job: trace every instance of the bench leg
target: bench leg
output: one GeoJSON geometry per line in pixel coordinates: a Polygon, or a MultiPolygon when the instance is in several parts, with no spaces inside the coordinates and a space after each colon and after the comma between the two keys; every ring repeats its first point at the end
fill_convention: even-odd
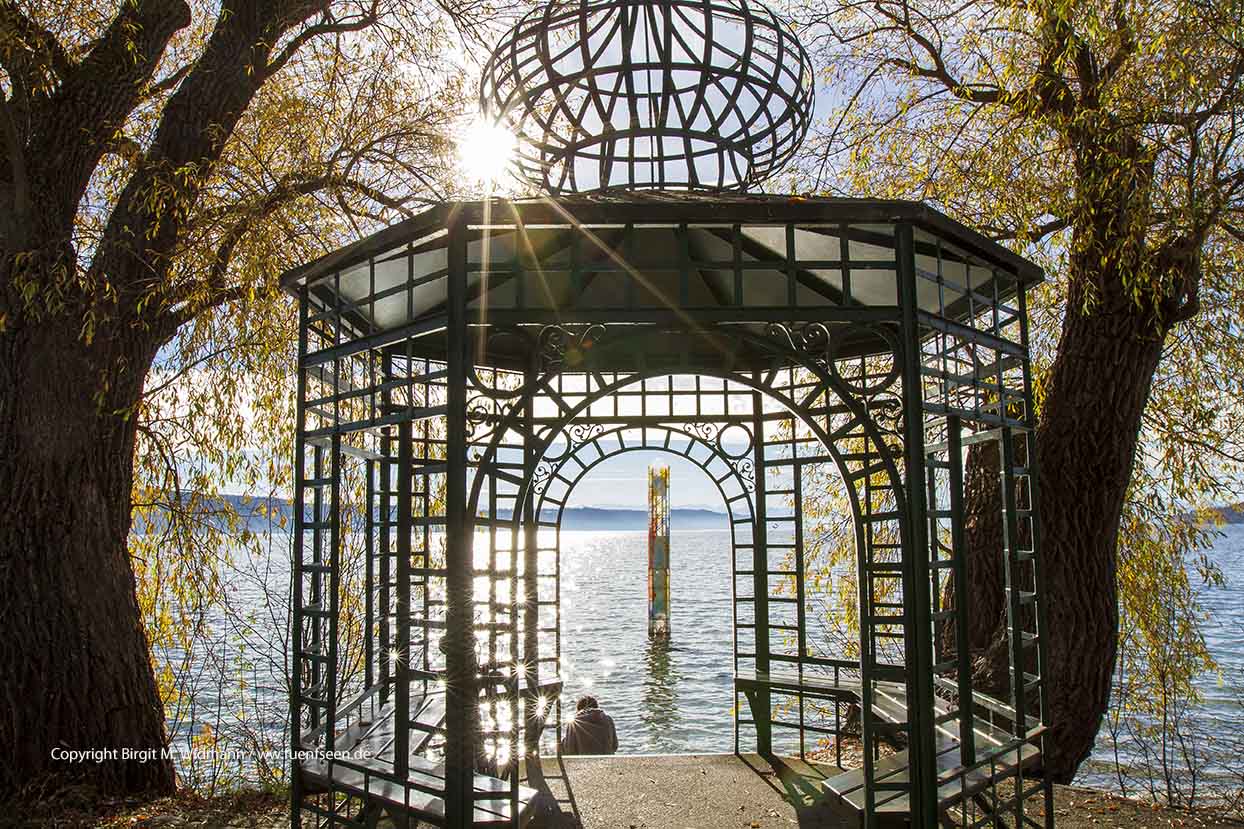
{"type": "Polygon", "coordinates": [[[369,803],[364,808],[361,817],[363,824],[366,829],[375,829],[384,811],[379,806],[369,803]]]}
{"type": "Polygon", "coordinates": [[[772,730],[770,720],[771,701],[769,691],[753,690],[743,692],[747,698],[757,736],[757,743],[756,750],[759,755],[767,758],[773,756],[772,745],[772,730]]]}
{"type": "Polygon", "coordinates": [[[992,816],[993,825],[999,829],[1009,829],[1008,825],[1000,816],[993,805],[982,793],[978,792],[972,795],[973,802],[986,814],[992,816]]]}

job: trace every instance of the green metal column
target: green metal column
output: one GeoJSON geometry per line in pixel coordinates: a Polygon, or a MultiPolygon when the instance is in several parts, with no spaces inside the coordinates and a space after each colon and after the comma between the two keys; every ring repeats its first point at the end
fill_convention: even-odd
{"type": "Polygon", "coordinates": [[[524,375],[524,388],[529,395],[524,402],[523,448],[524,458],[523,479],[528,485],[522,507],[524,603],[523,612],[523,664],[527,680],[527,693],[524,701],[525,719],[524,749],[528,758],[538,751],[541,713],[538,706],[539,688],[539,548],[536,508],[536,496],[530,483],[534,478],[539,457],[535,442],[534,409],[534,390],[538,375],[535,363],[537,358],[534,353],[524,375]]]}
{"type": "Polygon", "coordinates": [[[925,498],[925,462],[922,381],[913,231],[908,223],[895,226],[896,260],[902,323],[900,332],[903,391],[906,511],[902,545],[903,589],[906,621],[905,628],[909,737],[909,766],[911,793],[911,819],[914,829],[937,826],[936,752],[934,741],[932,617],[928,533],[925,498]]]}
{"type": "MultiPolygon", "coordinates": [[[[763,398],[759,392],[752,392],[756,508],[753,523],[753,550],[752,565],[753,587],[753,615],[755,642],[755,667],[757,674],[767,674],[770,670],[768,589],[768,554],[766,497],[765,493],[766,475],[764,444],[763,398]]],[[[763,683],[750,699],[757,736],[757,752],[763,756],[772,756],[771,693],[763,683]]],[[[753,373],[753,380],[759,385],[761,379],[759,373],[753,373]]]]}
{"type": "MultiPolygon", "coordinates": [[[[379,676],[381,682],[380,701],[382,705],[387,704],[394,691],[390,681],[394,675],[394,666],[390,660],[390,652],[394,647],[391,618],[394,574],[394,496],[394,450],[397,430],[393,427],[387,427],[382,430],[381,446],[382,458],[378,463],[380,485],[378,494],[380,519],[378,538],[378,601],[377,624],[379,643],[377,656],[379,676]]],[[[392,357],[386,354],[384,358],[384,379],[386,383],[393,379],[392,357]]],[[[382,404],[386,412],[391,410],[392,402],[391,392],[387,388],[382,394],[382,404]]]]}
{"type": "MultiPolygon", "coordinates": [[[[301,747],[301,721],[302,668],[300,656],[303,646],[303,574],[305,498],[304,489],[305,462],[304,417],[306,390],[306,373],[304,364],[307,348],[308,297],[306,287],[299,291],[299,322],[295,435],[294,477],[292,583],[292,648],[294,656],[290,680],[292,685],[290,697],[290,746],[292,758],[298,758],[301,747]]],[[[299,760],[293,759],[290,770],[291,829],[301,829],[301,803],[303,796],[299,760]]]]}
{"type": "Polygon", "coordinates": [[[412,467],[413,445],[412,424],[404,419],[398,427],[396,562],[395,573],[396,587],[396,629],[395,644],[397,655],[393,668],[395,683],[394,695],[395,717],[394,750],[394,774],[403,779],[408,772],[410,728],[411,610],[412,504],[412,467]]]}
{"type": "Polygon", "coordinates": [[[964,520],[962,423],[958,415],[947,417],[947,438],[949,469],[949,501],[951,517],[951,552],[953,559],[952,571],[954,580],[957,675],[960,717],[960,761],[964,766],[976,763],[975,740],[973,720],[972,660],[969,646],[967,592],[968,575],[964,520]]]}
{"type": "Polygon", "coordinates": [[[474,651],[472,553],[473,530],[471,517],[466,509],[467,489],[466,385],[467,381],[466,276],[467,229],[460,212],[455,212],[448,229],[447,386],[446,479],[446,632],[442,646],[446,656],[446,729],[445,768],[446,780],[445,817],[447,829],[466,829],[473,824],[473,776],[478,737],[478,717],[477,662],[474,651]]]}
{"type": "MultiPolygon", "coordinates": [[[[792,417],[790,421],[791,439],[792,481],[791,485],[795,517],[794,528],[794,567],[796,575],[796,621],[797,667],[800,684],[804,681],[805,661],[808,656],[806,607],[803,505],[803,465],[797,461],[798,449],[795,439],[799,425],[792,417]]],[[[801,694],[798,699],[799,711],[799,750],[801,759],[807,759],[805,695],[801,694]]]]}
{"type": "MultiPolygon", "coordinates": [[[[1049,720],[1045,677],[1047,624],[1045,613],[1045,602],[1048,595],[1045,589],[1041,556],[1039,462],[1036,451],[1036,418],[1031,367],[1029,328],[1026,289],[1020,288],[1018,299],[1021,332],[1021,344],[1024,350],[1023,381],[1026,433],[1026,456],[1030,477],[1031,540],[1036,596],[1036,634],[1034,643],[1037,654],[1037,676],[1041,678],[1038,687],[1039,722],[1048,728],[1049,720]]],[[[1055,811],[1052,784],[1050,775],[1043,775],[1042,782],[1045,818],[1044,824],[1049,829],[1053,829],[1055,811]]],[[[1045,740],[1043,736],[1041,745],[1044,752],[1045,740]]]]}

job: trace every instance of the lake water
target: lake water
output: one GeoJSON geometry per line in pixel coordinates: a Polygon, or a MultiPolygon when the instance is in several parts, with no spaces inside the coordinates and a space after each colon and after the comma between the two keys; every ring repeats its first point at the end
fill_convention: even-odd
{"type": "MultiPolygon", "coordinates": [[[[733,751],[729,532],[675,532],[672,539],[671,607],[673,632],[668,650],[651,644],[646,633],[646,536],[642,533],[564,533],[564,651],[571,666],[565,672],[568,697],[590,690],[616,719],[622,753],[733,751]]],[[[1209,647],[1219,664],[1221,675],[1206,675],[1197,682],[1204,701],[1194,713],[1193,732],[1244,735],[1244,525],[1225,527],[1212,555],[1228,579],[1225,587],[1202,587],[1199,595],[1211,620],[1204,626],[1209,647]]],[[[1081,768],[1080,783],[1110,788],[1118,787],[1109,735],[1103,732],[1095,758],[1081,768]]],[[[1124,760],[1136,761],[1136,746],[1121,738],[1119,751],[1124,760]]],[[[1210,767],[1239,763],[1237,757],[1220,755],[1210,767]]],[[[1213,745],[1201,746],[1211,756],[1216,753],[1213,745]]]]}
{"type": "MultiPolygon", "coordinates": [[[[568,531],[563,533],[563,674],[567,700],[590,691],[616,720],[621,753],[729,752],[733,750],[730,537],[726,530],[676,531],[672,535],[671,636],[668,645],[652,643],[647,634],[646,609],[647,552],[645,532],[568,531]]],[[[1203,605],[1212,614],[1206,630],[1210,648],[1220,664],[1223,676],[1206,676],[1199,682],[1205,701],[1195,713],[1196,726],[1204,732],[1244,734],[1244,682],[1244,526],[1227,527],[1212,554],[1228,578],[1226,586],[1201,588],[1203,605]]],[[[281,653],[260,653],[280,642],[270,612],[260,599],[263,580],[284,591],[282,573],[265,569],[250,574],[235,584],[235,595],[241,602],[255,601],[257,612],[249,628],[222,635],[211,657],[226,664],[218,649],[232,650],[245,640],[253,663],[247,685],[269,725],[279,726],[286,710],[279,679],[284,659],[281,653]]],[[[1111,788],[1117,785],[1111,761],[1113,748],[1103,736],[1094,759],[1082,767],[1081,782],[1111,788]]],[[[183,738],[198,730],[210,717],[198,714],[178,731],[183,738]]],[[[217,698],[208,691],[199,709],[212,712],[217,698]]],[[[1134,747],[1123,743],[1119,752],[1127,759],[1134,747]]],[[[235,701],[237,690],[229,689],[225,703],[235,701]]]]}
{"type": "Polygon", "coordinates": [[[590,691],[615,720],[621,753],[733,752],[733,674],[730,536],[729,531],[672,532],[671,545],[671,634],[668,644],[652,641],[647,634],[647,535],[642,532],[563,532],[563,676],[568,699],[590,691]]]}

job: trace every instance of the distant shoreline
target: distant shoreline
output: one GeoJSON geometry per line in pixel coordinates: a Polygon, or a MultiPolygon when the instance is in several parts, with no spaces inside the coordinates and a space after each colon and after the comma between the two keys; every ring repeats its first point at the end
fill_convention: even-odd
{"type": "MultiPolygon", "coordinates": [[[[624,531],[641,531],[648,529],[648,512],[643,509],[584,507],[569,507],[563,511],[561,528],[565,530],[624,531]]],[[[221,508],[226,502],[249,524],[252,531],[263,531],[267,525],[284,521],[287,528],[292,529],[293,507],[288,500],[268,497],[250,498],[237,495],[224,495],[219,500],[221,508]]],[[[678,507],[671,510],[671,529],[675,531],[696,530],[724,530],[730,527],[728,514],[704,508],[678,507]]],[[[553,516],[547,510],[543,518],[550,521],[553,516]]],[[[499,518],[509,518],[506,511],[499,518]]]]}
{"type": "MultiPolygon", "coordinates": [[[[649,513],[644,509],[592,507],[570,507],[563,511],[562,530],[647,530],[649,513]]],[[[253,523],[266,523],[284,518],[287,524],[292,523],[293,513],[292,504],[286,499],[265,497],[249,498],[238,495],[222,495],[218,500],[232,506],[239,516],[253,523]]],[[[672,530],[729,529],[729,514],[702,507],[675,507],[671,512],[672,530]]],[[[1244,525],[1244,501],[1236,504],[1212,506],[1208,510],[1218,513],[1226,525],[1244,525]]],[[[1196,512],[1186,512],[1185,520],[1196,522],[1200,519],[1196,512]]],[[[550,519],[551,515],[546,511],[545,518],[550,519]]],[[[501,514],[500,518],[508,518],[508,514],[501,514]]],[[[251,530],[260,529],[252,525],[251,530]]]]}
{"type": "MultiPolygon", "coordinates": [[[[563,512],[561,529],[566,530],[646,530],[648,526],[648,514],[646,510],[585,507],[570,507],[563,512]]],[[[671,512],[670,522],[672,531],[687,530],[728,529],[729,523],[727,514],[700,508],[673,508],[671,512]]]]}
{"type": "MultiPolygon", "coordinates": [[[[1244,524],[1244,502],[1231,505],[1223,505],[1211,507],[1210,510],[1218,513],[1222,518],[1224,523],[1230,525],[1244,524]]],[[[1189,516],[1194,519],[1196,518],[1195,513],[1189,516]]]]}

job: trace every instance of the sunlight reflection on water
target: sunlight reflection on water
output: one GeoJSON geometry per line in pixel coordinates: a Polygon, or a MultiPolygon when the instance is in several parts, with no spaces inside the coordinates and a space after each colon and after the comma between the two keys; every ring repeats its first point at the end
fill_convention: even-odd
{"type": "MultiPolygon", "coordinates": [[[[647,564],[645,531],[566,531],[562,532],[563,671],[568,716],[576,696],[590,691],[615,719],[622,753],[714,752],[733,751],[730,534],[727,530],[672,532],[671,638],[668,644],[653,643],[648,637],[646,612],[647,564]]],[[[254,572],[242,579],[235,572],[227,585],[235,603],[254,614],[243,630],[233,628],[216,612],[209,619],[211,633],[191,671],[210,681],[187,689],[186,718],[172,725],[179,745],[208,723],[216,730],[218,702],[227,717],[240,700],[239,682],[245,680],[246,694],[260,710],[252,724],[279,739],[288,705],[284,685],[283,620],[274,617],[268,596],[283,596],[288,586],[281,555],[288,555],[289,536],[280,532],[262,561],[239,556],[254,572]],[[217,663],[231,675],[222,689],[210,682],[217,663]],[[238,671],[239,642],[244,642],[249,669],[238,671]]],[[[1244,667],[1244,526],[1227,527],[1209,555],[1223,568],[1228,585],[1199,590],[1211,620],[1206,629],[1207,645],[1219,661],[1223,676],[1206,676],[1198,683],[1206,698],[1193,715],[1199,732],[1217,734],[1244,733],[1244,708],[1240,703],[1244,667]]],[[[1078,782],[1110,788],[1114,786],[1108,738],[1103,732],[1093,759],[1082,767],[1078,782]]],[[[1126,759],[1136,748],[1126,744],[1119,746],[1126,759]]]]}
{"type": "Polygon", "coordinates": [[[671,542],[671,637],[668,643],[653,642],[647,635],[647,541],[645,532],[563,532],[563,674],[568,705],[579,695],[589,690],[616,721],[620,753],[733,751],[730,533],[723,531],[674,531],[671,542]]]}

